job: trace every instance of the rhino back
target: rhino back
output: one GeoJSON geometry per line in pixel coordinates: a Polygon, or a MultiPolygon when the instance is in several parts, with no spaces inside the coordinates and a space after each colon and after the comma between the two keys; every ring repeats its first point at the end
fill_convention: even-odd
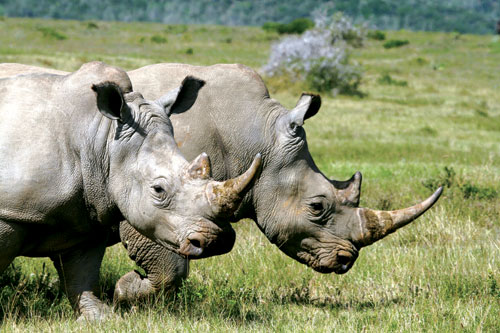
{"type": "Polygon", "coordinates": [[[24,75],[29,74],[42,73],[46,73],[64,75],[69,73],[62,71],[54,69],[35,66],[16,63],[0,63],[0,78],[5,78],[10,77],[21,74],[24,75]]]}

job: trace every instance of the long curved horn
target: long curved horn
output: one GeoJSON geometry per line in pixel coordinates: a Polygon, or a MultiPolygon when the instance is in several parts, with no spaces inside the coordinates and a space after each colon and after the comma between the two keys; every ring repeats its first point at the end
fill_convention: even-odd
{"type": "Polygon", "coordinates": [[[383,211],[373,210],[366,208],[358,208],[358,215],[360,219],[362,237],[357,241],[363,246],[369,245],[381,239],[413,221],[434,205],[434,204],[439,198],[442,192],[442,186],[437,191],[424,201],[411,207],[399,210],[389,211],[383,211]]]}
{"type": "Polygon", "coordinates": [[[211,182],[207,187],[207,196],[212,206],[213,214],[229,216],[234,213],[256,176],[262,162],[261,154],[257,154],[254,159],[249,169],[244,173],[238,177],[221,182],[211,182]]]}

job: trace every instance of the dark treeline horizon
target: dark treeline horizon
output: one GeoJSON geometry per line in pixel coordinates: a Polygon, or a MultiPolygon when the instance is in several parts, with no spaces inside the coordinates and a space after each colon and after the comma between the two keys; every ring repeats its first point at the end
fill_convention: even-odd
{"type": "Polygon", "coordinates": [[[423,0],[291,0],[284,1],[268,0],[245,1],[241,0],[71,0],[0,0],[0,15],[11,17],[31,17],[84,20],[125,21],[144,21],[174,24],[200,24],[245,25],[259,26],[266,22],[274,22],[287,23],[297,18],[314,18],[319,14],[331,15],[335,12],[340,11],[354,19],[356,23],[367,23],[372,28],[387,30],[397,30],[402,29],[432,31],[451,31],[482,34],[494,33],[496,23],[500,18],[500,0],[451,0],[445,1],[423,0]]]}

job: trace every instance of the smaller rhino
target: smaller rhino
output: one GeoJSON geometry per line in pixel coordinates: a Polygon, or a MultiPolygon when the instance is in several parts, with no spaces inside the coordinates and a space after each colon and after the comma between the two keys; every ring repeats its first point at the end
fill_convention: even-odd
{"type": "Polygon", "coordinates": [[[154,101],[145,100],[140,93],[133,91],[128,75],[120,69],[97,62],[85,64],[77,71],[69,75],[41,74],[22,75],[0,80],[0,211],[0,273],[18,256],[49,256],[54,263],[70,302],[82,319],[101,319],[109,310],[97,297],[100,264],[113,227],[117,227],[120,221],[127,219],[133,228],[163,247],[185,257],[198,258],[229,252],[234,244],[235,234],[226,218],[232,215],[248,189],[261,163],[260,154],[255,158],[251,167],[239,177],[221,182],[211,180],[209,157],[202,152],[190,165],[181,155],[175,142],[169,115],[186,111],[192,106],[205,82],[192,77],[186,77],[180,86],[154,101]]]}

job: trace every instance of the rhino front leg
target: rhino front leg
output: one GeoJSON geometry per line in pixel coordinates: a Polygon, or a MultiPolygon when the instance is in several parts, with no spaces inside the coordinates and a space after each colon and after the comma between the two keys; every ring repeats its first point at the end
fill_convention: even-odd
{"type": "Polygon", "coordinates": [[[126,303],[132,304],[155,295],[159,292],[173,293],[188,275],[189,267],[189,261],[176,253],[172,252],[143,236],[125,221],[120,224],[120,237],[129,254],[129,256],[140,267],[146,272],[146,276],[141,275],[138,271],[131,271],[120,278],[115,287],[114,298],[114,304],[126,303]]]}
{"type": "Polygon", "coordinates": [[[23,242],[26,236],[26,232],[23,227],[17,224],[0,221],[0,274],[2,274],[9,264],[13,261],[15,257],[21,254],[23,242]]]}
{"type": "Polygon", "coordinates": [[[100,267],[105,250],[105,242],[100,243],[95,243],[89,246],[82,247],[51,257],[58,272],[62,287],[66,293],[72,306],[79,316],[78,320],[99,320],[103,319],[109,315],[110,311],[109,307],[102,302],[98,297],[100,293],[99,286],[99,275],[100,267]]]}

